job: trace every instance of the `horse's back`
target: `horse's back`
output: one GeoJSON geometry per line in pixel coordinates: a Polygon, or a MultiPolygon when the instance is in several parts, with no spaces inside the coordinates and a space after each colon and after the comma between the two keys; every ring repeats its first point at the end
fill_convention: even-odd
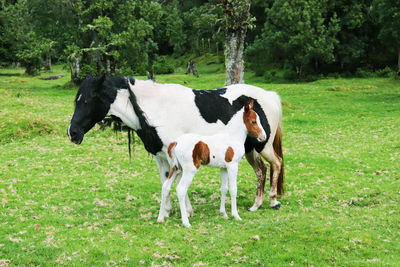
{"type": "Polygon", "coordinates": [[[213,135],[223,130],[230,119],[243,105],[245,101],[252,99],[256,100],[265,115],[266,123],[264,129],[270,128],[271,138],[272,140],[281,119],[281,108],[280,99],[277,93],[272,91],[268,91],[255,86],[243,84],[232,85],[217,89],[207,90],[196,90],[177,84],[158,84],[151,81],[144,81],[136,80],[134,90],[137,96],[139,105],[141,106],[151,124],[157,127],[157,131],[163,143],[168,145],[173,140],[184,133],[196,133],[202,135],[213,135]]]}

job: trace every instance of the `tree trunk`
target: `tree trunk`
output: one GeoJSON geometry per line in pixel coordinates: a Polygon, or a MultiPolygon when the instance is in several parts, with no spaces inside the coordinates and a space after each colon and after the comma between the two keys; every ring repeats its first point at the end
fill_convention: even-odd
{"type": "Polygon", "coordinates": [[[52,67],[51,62],[51,56],[48,52],[48,54],[46,54],[46,60],[45,69],[47,70],[51,70],[52,67]]]}
{"type": "Polygon", "coordinates": [[[398,64],[397,77],[400,77],[400,49],[399,47],[398,54],[398,64]]]}
{"type": "Polygon", "coordinates": [[[106,72],[108,76],[111,76],[111,62],[109,58],[107,58],[106,61],[106,72]]]}
{"type": "Polygon", "coordinates": [[[79,84],[80,82],[79,74],[80,70],[80,64],[79,59],[76,59],[76,60],[73,64],[71,75],[71,80],[74,82],[72,83],[79,84]]]}
{"type": "Polygon", "coordinates": [[[226,75],[226,85],[236,84],[243,83],[243,76],[244,70],[243,59],[244,41],[246,33],[245,29],[234,32],[228,33],[227,39],[227,43],[225,53],[226,75]]]}
{"type": "Polygon", "coordinates": [[[243,59],[244,42],[249,22],[249,17],[251,0],[232,0],[230,1],[225,1],[225,9],[223,12],[228,16],[227,21],[227,35],[225,51],[226,79],[226,85],[243,83],[244,64],[243,59]]]}

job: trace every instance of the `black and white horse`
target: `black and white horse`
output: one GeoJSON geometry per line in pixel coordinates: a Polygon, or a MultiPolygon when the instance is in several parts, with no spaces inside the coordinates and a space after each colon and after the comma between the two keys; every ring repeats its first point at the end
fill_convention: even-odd
{"type": "MultiPolygon", "coordinates": [[[[245,102],[254,101],[254,109],[257,113],[267,137],[266,141],[258,142],[254,137],[247,137],[245,144],[246,158],[253,168],[258,179],[257,193],[254,204],[249,210],[254,211],[261,207],[264,197],[264,190],[266,174],[266,168],[259,154],[271,164],[270,181],[271,189],[269,195],[272,208],[277,209],[281,206],[276,197],[283,192],[283,158],[281,142],[282,138],[282,111],[280,98],[275,92],[269,91],[250,85],[240,84],[227,86],[223,88],[211,90],[195,90],[176,84],[161,84],[124,77],[107,77],[95,78],[88,75],[78,90],[75,101],[75,110],[70,124],[68,128],[68,135],[71,141],[77,144],[81,143],[86,133],[98,122],[108,115],[117,117],[134,130],[142,140],[146,150],[153,155],[159,170],[161,183],[167,178],[170,167],[167,158],[167,147],[176,138],[186,133],[196,133],[202,135],[212,135],[224,129],[234,114],[243,107],[245,102]]],[[[186,196],[188,213],[192,211],[188,197],[186,196]]],[[[170,204],[168,200],[168,207],[170,210],[170,204]]]]}

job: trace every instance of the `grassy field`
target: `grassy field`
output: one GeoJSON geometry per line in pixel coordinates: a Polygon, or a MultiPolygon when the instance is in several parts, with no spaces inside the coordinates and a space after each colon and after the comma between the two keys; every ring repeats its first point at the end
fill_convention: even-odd
{"type": "MultiPolygon", "coordinates": [[[[73,112],[73,102],[77,88],[66,88],[69,76],[53,81],[44,81],[23,75],[23,69],[0,69],[0,265],[33,265],[50,266],[58,264],[78,266],[149,265],[213,266],[238,264],[274,266],[363,266],[399,265],[400,258],[400,82],[387,79],[324,79],[310,83],[292,84],[264,84],[261,78],[246,76],[247,83],[278,92],[282,98],[284,113],[284,152],[286,168],[286,191],[280,211],[271,210],[267,202],[260,210],[251,213],[246,210],[253,204],[257,181],[251,168],[244,160],[240,167],[238,179],[238,209],[243,221],[225,220],[218,214],[220,178],[216,169],[202,168],[189,190],[196,215],[190,219],[193,229],[185,229],[181,224],[176,195],[173,188],[173,215],[163,224],[156,223],[161,191],[156,164],[137,139],[133,159],[129,160],[126,134],[115,134],[110,130],[102,131],[97,128],[89,132],[81,146],[73,145],[66,136],[66,130],[73,112]]],[[[224,75],[218,66],[199,66],[200,75],[199,79],[179,73],[157,76],[159,82],[173,82],[196,88],[216,88],[224,85],[224,75]]],[[[61,68],[56,67],[51,74],[65,73],[61,68]]]]}

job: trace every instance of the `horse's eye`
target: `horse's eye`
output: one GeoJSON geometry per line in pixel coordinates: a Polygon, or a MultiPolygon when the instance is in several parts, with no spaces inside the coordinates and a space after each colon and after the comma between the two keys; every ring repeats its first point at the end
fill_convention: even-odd
{"type": "Polygon", "coordinates": [[[258,123],[256,121],[252,121],[253,126],[254,125],[258,123]]]}

